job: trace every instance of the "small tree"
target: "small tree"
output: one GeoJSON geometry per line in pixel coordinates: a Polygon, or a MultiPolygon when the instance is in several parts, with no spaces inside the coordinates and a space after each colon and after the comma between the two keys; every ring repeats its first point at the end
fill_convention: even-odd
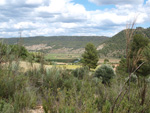
{"type": "Polygon", "coordinates": [[[85,51],[82,55],[82,62],[84,66],[89,66],[87,67],[95,69],[97,67],[97,63],[99,59],[98,54],[98,53],[95,46],[91,43],[88,43],[85,48],[85,51]]]}
{"type": "Polygon", "coordinates": [[[23,46],[19,45],[10,45],[11,50],[11,54],[12,54],[19,57],[19,58],[26,59],[27,58],[29,54],[27,49],[23,46]]]}
{"type": "Polygon", "coordinates": [[[96,70],[95,75],[96,77],[100,78],[101,76],[102,80],[102,83],[107,84],[109,84],[111,79],[115,76],[115,73],[113,69],[110,65],[106,64],[104,64],[96,70]]]}
{"type": "Polygon", "coordinates": [[[143,77],[145,77],[149,75],[150,75],[150,42],[144,49],[142,53],[143,58],[138,62],[139,64],[143,62],[145,63],[138,69],[140,70],[137,70],[137,74],[138,74],[143,77]]]}
{"type": "MultiPolygon", "coordinates": [[[[132,42],[130,42],[130,50],[128,52],[128,58],[124,59],[121,59],[119,66],[117,67],[117,71],[119,72],[123,71],[122,72],[124,71],[125,72],[124,74],[128,72],[131,74],[132,73],[136,70],[136,73],[138,73],[142,68],[145,73],[146,71],[145,72],[146,68],[145,66],[149,64],[147,64],[149,60],[146,60],[145,62],[145,58],[144,51],[146,55],[147,53],[147,57],[149,52],[148,46],[149,42],[150,42],[148,38],[143,36],[142,34],[137,34],[133,36],[132,42]],[[135,69],[139,66],[141,67],[137,70],[135,69]],[[139,65],[141,65],[142,63],[142,66],[139,65]],[[127,64],[128,62],[128,66],[127,64]]],[[[122,74],[124,73],[119,73],[122,74]]]]}

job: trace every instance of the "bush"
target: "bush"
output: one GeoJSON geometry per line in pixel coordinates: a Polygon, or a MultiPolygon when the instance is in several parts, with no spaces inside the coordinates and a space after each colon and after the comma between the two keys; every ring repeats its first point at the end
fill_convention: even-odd
{"type": "Polygon", "coordinates": [[[24,61],[29,55],[29,54],[27,50],[24,46],[16,45],[9,45],[9,46],[11,49],[11,54],[15,55],[15,56],[23,59],[24,61]]]}
{"type": "Polygon", "coordinates": [[[78,78],[81,79],[85,78],[83,77],[87,75],[88,75],[89,71],[88,67],[81,67],[83,68],[78,68],[73,71],[73,75],[78,78]]]}
{"type": "Polygon", "coordinates": [[[105,64],[109,63],[109,59],[105,58],[107,59],[104,59],[104,64],[105,64]]]}
{"type": "Polygon", "coordinates": [[[51,88],[55,90],[58,88],[61,88],[63,84],[63,75],[64,71],[63,73],[64,70],[60,68],[53,67],[50,69],[46,70],[46,73],[43,79],[43,86],[47,88],[51,88]]]}
{"type": "MultiPolygon", "coordinates": [[[[136,74],[133,74],[132,72],[131,76],[130,81],[134,83],[136,83],[138,78],[137,78],[136,74]]],[[[129,79],[129,77],[126,78],[129,79]]]]}
{"type": "Polygon", "coordinates": [[[19,75],[21,76],[6,75],[4,75],[0,77],[0,90],[1,88],[0,93],[0,97],[6,98],[9,99],[7,98],[12,97],[16,90],[19,90],[26,86],[26,77],[19,75]]]}
{"type": "Polygon", "coordinates": [[[8,49],[7,45],[1,42],[0,43],[0,63],[5,62],[5,61],[7,57],[6,57],[8,49]]]}
{"type": "Polygon", "coordinates": [[[96,70],[95,75],[96,77],[100,78],[101,76],[102,80],[102,84],[103,82],[105,84],[110,83],[110,79],[112,79],[115,75],[115,73],[113,69],[110,65],[103,64],[103,65],[96,70]]]}
{"type": "Polygon", "coordinates": [[[20,91],[16,91],[13,98],[14,98],[14,107],[15,113],[20,112],[18,111],[26,110],[28,108],[32,108],[36,106],[37,99],[36,94],[34,90],[32,88],[28,87],[29,88],[23,89],[20,91]]]}
{"type": "Polygon", "coordinates": [[[14,109],[12,105],[9,103],[3,100],[0,100],[0,113],[14,113],[14,109]]]}
{"type": "Polygon", "coordinates": [[[127,63],[126,58],[121,58],[120,63],[119,61],[119,66],[117,66],[116,71],[116,73],[120,74],[118,75],[123,75],[127,77],[128,76],[128,72],[127,69],[128,71],[127,67],[127,63]]]}

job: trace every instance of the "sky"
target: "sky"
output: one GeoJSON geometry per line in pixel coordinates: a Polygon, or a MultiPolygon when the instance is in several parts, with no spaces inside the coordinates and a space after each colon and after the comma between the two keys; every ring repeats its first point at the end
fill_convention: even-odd
{"type": "Polygon", "coordinates": [[[3,38],[15,37],[19,37],[19,32],[22,32],[22,37],[41,36],[110,36],[110,37],[114,35],[120,31],[126,28],[126,25],[132,23],[136,18],[136,23],[135,27],[142,27],[146,28],[150,27],[150,0],[0,0],[0,37],[3,38]]]}

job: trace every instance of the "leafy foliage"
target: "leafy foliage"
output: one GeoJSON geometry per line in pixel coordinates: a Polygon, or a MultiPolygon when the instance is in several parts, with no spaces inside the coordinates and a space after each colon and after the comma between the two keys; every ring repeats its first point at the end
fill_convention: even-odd
{"type": "Polygon", "coordinates": [[[119,63],[119,66],[117,66],[116,71],[119,75],[122,75],[127,76],[128,75],[127,64],[126,58],[124,58],[122,57],[119,63]]]}
{"type": "Polygon", "coordinates": [[[144,62],[143,66],[137,71],[138,74],[143,76],[147,76],[150,75],[150,59],[149,61],[150,55],[150,42],[144,49],[142,53],[143,57],[143,59],[138,63],[144,62]]]}
{"type": "Polygon", "coordinates": [[[133,72],[138,66],[144,62],[144,63],[140,69],[138,69],[136,73],[140,75],[147,75],[150,73],[149,70],[150,63],[149,65],[149,61],[150,60],[145,60],[145,56],[146,58],[147,59],[149,56],[149,52],[150,50],[148,46],[149,42],[150,42],[149,39],[140,34],[137,34],[133,36],[133,41],[132,41],[129,53],[129,57],[130,61],[129,64],[130,62],[128,69],[127,66],[127,62],[125,58],[122,58],[118,67],[117,66],[117,70],[120,74],[124,74],[127,75],[124,73],[128,73],[128,71],[133,72]]]}
{"type": "Polygon", "coordinates": [[[18,58],[26,59],[27,58],[29,54],[27,50],[24,46],[16,45],[10,45],[11,50],[10,54],[15,54],[13,55],[20,57],[18,58]]]}
{"type": "Polygon", "coordinates": [[[4,61],[4,60],[9,58],[5,58],[10,56],[10,55],[15,57],[16,58],[22,58],[24,61],[28,56],[29,54],[27,50],[24,46],[16,45],[8,45],[1,42],[0,43],[0,62],[4,61]]]}
{"type": "Polygon", "coordinates": [[[104,64],[102,66],[98,68],[95,72],[95,76],[99,78],[101,77],[102,78],[102,82],[105,84],[109,84],[111,79],[115,76],[115,73],[113,69],[110,65],[104,64]]]}
{"type": "Polygon", "coordinates": [[[73,75],[78,78],[81,79],[83,79],[89,72],[89,71],[88,67],[81,67],[83,68],[78,68],[73,71],[73,75]]]}
{"type": "Polygon", "coordinates": [[[131,44],[131,48],[130,53],[129,53],[131,58],[133,58],[136,54],[137,56],[137,52],[141,49],[142,51],[147,45],[148,47],[149,41],[149,39],[145,37],[141,34],[137,34],[133,36],[133,40],[131,44]]]}

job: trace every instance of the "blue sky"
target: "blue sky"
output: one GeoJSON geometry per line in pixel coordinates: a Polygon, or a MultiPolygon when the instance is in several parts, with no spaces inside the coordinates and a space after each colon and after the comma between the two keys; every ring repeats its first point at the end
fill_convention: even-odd
{"type": "Polygon", "coordinates": [[[18,33],[21,28],[23,37],[34,36],[59,36],[63,35],[78,36],[92,36],[90,35],[99,36],[112,36],[122,30],[126,28],[126,24],[132,23],[132,22],[136,17],[137,19],[135,27],[139,27],[140,26],[145,28],[150,27],[150,0],[0,0],[0,37],[6,38],[11,37],[18,37],[19,35],[18,33]]]}
{"type": "Polygon", "coordinates": [[[108,9],[115,8],[115,5],[111,4],[112,5],[102,5],[100,6],[87,0],[76,0],[72,1],[75,2],[75,3],[84,5],[84,6],[88,12],[89,11],[102,10],[108,9]]]}
{"type": "MultiPolygon", "coordinates": [[[[83,6],[87,9],[86,10],[90,11],[94,10],[92,11],[97,10],[101,10],[108,9],[115,8],[115,4],[108,4],[110,5],[102,4],[101,6],[91,2],[87,0],[73,0],[73,2],[76,2],[74,3],[85,5],[83,6]]],[[[144,0],[143,3],[143,4],[147,4],[145,3],[149,0],[144,0]]],[[[112,0],[112,1],[113,1],[114,0],[112,0]]]]}

